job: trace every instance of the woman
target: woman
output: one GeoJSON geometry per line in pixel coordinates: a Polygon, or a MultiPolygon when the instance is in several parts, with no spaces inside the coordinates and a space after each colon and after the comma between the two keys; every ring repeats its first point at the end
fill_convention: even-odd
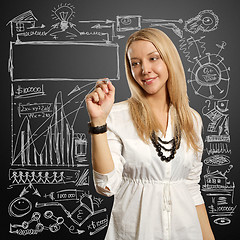
{"type": "Polygon", "coordinates": [[[200,191],[199,183],[202,166],[201,159],[203,147],[201,136],[202,123],[199,114],[189,107],[185,77],[183,67],[178,52],[169,38],[159,30],[151,28],[146,28],[132,34],[127,41],[125,53],[125,63],[126,73],[132,97],[126,101],[113,105],[115,90],[111,82],[104,80],[97,83],[95,90],[86,97],[86,103],[90,118],[89,128],[92,138],[92,156],[93,172],[96,190],[101,194],[108,196],[115,196],[108,230],[105,239],[112,240],[187,240],[214,239],[203,200],[200,191]]]}

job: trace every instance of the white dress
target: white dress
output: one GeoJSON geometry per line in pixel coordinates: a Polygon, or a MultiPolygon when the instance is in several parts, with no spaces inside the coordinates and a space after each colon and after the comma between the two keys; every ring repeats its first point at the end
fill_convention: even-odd
{"type": "MultiPolygon", "coordinates": [[[[105,240],[201,240],[203,239],[195,205],[199,205],[204,203],[201,195],[199,183],[202,169],[202,164],[201,160],[202,152],[197,154],[191,149],[187,149],[186,142],[182,136],[180,147],[177,151],[174,159],[167,163],[162,161],[158,156],[156,150],[152,144],[145,144],[138,136],[130,116],[127,102],[115,103],[107,120],[108,128],[108,141],[115,167],[113,171],[107,174],[103,174],[93,171],[94,182],[97,192],[106,196],[110,196],[114,195],[114,201],[108,228],[105,240]]],[[[168,123],[166,137],[161,136],[161,132],[157,133],[162,139],[167,141],[173,139],[173,134],[171,123],[170,111],[169,110],[168,123]]],[[[194,124],[201,136],[201,122],[200,115],[195,113],[197,120],[194,124]]],[[[200,144],[203,146],[202,139],[200,144]]]]}

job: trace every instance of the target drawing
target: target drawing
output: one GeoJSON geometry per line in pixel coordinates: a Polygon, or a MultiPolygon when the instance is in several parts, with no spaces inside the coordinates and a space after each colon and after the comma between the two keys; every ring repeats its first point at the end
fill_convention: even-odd
{"type": "Polygon", "coordinates": [[[189,72],[191,72],[191,79],[187,81],[189,82],[194,90],[195,94],[209,99],[218,100],[225,98],[228,92],[229,86],[229,81],[230,79],[229,74],[230,68],[227,68],[223,62],[224,58],[218,54],[214,54],[206,53],[206,55],[200,59],[195,58],[196,62],[192,70],[188,69],[189,72]]]}

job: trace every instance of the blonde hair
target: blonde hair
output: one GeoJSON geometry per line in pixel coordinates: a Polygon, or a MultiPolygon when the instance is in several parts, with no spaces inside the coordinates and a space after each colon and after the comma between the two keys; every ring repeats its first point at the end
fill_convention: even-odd
{"type": "Polygon", "coordinates": [[[192,148],[196,151],[200,151],[199,141],[199,137],[194,129],[193,116],[193,112],[189,105],[189,99],[188,99],[186,82],[184,70],[180,57],[176,48],[168,36],[160,30],[152,28],[145,28],[133,33],[128,39],[125,50],[125,65],[126,75],[131,93],[131,97],[128,101],[130,108],[130,113],[139,136],[144,142],[148,143],[153,131],[157,132],[159,130],[165,134],[165,131],[159,123],[152,112],[144,95],[144,91],[135,80],[131,72],[131,66],[128,57],[128,49],[132,42],[140,40],[145,40],[150,42],[154,45],[168,69],[168,75],[167,86],[170,103],[173,107],[170,108],[174,128],[176,136],[180,134],[186,138],[187,146],[192,148]]]}

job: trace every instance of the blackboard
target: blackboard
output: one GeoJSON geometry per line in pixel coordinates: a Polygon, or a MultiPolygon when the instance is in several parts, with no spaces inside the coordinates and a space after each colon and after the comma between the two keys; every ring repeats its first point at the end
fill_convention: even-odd
{"type": "Polygon", "coordinates": [[[84,100],[86,94],[92,90],[97,79],[107,77],[111,79],[116,88],[116,102],[127,99],[130,94],[125,76],[123,59],[126,40],[131,33],[141,28],[152,27],[161,29],[172,39],[180,54],[185,70],[190,105],[201,114],[204,125],[203,138],[204,142],[203,167],[201,178],[201,189],[206,205],[209,217],[216,239],[236,239],[240,183],[238,175],[239,171],[239,117],[238,82],[239,34],[238,27],[239,19],[237,1],[150,0],[146,1],[96,1],[88,0],[50,1],[8,0],[2,7],[1,36],[1,72],[2,90],[1,94],[2,114],[2,145],[1,152],[2,172],[1,176],[3,200],[1,217],[4,223],[3,232],[4,239],[42,239],[46,238],[59,239],[104,239],[114,198],[104,197],[96,193],[93,183],[91,161],[91,144],[87,129],[88,116],[84,100]]]}

